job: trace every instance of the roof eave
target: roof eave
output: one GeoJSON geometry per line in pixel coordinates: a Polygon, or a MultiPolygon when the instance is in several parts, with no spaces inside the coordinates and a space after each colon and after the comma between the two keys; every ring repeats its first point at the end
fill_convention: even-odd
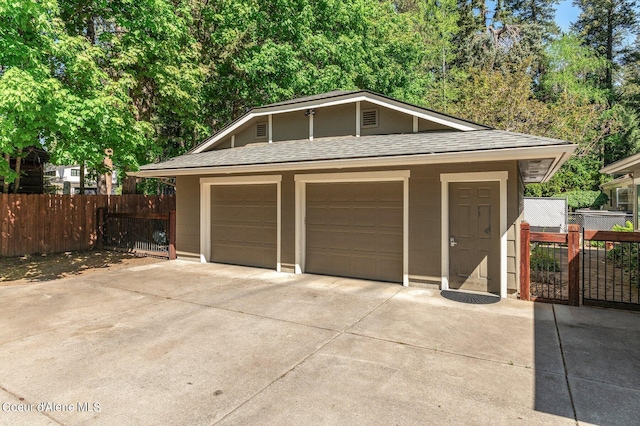
{"type": "Polygon", "coordinates": [[[371,167],[404,166],[430,164],[470,163],[495,161],[539,159],[544,158],[553,158],[555,159],[541,182],[547,182],[578,147],[573,144],[559,145],[476,151],[466,151],[447,153],[408,155],[385,157],[345,159],[340,159],[247,165],[193,167],[170,169],[149,169],[136,172],[128,172],[130,176],[150,178],[213,174],[228,174],[274,172],[290,170],[337,169],[356,167],[371,167]]]}
{"type": "Polygon", "coordinates": [[[465,120],[453,117],[400,101],[382,95],[367,91],[359,91],[328,97],[328,98],[297,102],[297,103],[254,108],[189,151],[191,153],[200,153],[219,144],[235,130],[252,119],[258,117],[269,115],[275,113],[286,113],[300,111],[312,108],[319,108],[340,105],[349,103],[366,101],[427,120],[450,127],[456,130],[464,131],[490,129],[490,127],[485,126],[465,120]]]}
{"type": "Polygon", "coordinates": [[[635,169],[640,168],[640,153],[639,153],[623,159],[608,165],[599,170],[601,173],[613,175],[615,174],[630,173],[635,169]]]}

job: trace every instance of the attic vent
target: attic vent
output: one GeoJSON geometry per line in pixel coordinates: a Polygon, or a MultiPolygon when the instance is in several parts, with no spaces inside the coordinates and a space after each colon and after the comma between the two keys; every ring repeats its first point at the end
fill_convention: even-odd
{"type": "Polygon", "coordinates": [[[266,122],[264,123],[257,123],[256,126],[256,138],[263,138],[267,137],[267,124],[266,122]]]}
{"type": "Polygon", "coordinates": [[[378,125],[378,109],[370,109],[366,110],[363,110],[362,113],[362,125],[360,125],[364,128],[371,127],[377,127],[378,125]]]}

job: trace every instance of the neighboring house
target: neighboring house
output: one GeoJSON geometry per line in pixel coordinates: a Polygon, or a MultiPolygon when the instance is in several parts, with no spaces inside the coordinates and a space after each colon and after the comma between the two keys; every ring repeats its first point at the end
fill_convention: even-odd
{"type": "Polygon", "coordinates": [[[434,284],[443,289],[468,289],[494,293],[504,297],[518,289],[519,225],[522,219],[524,183],[547,181],[574,151],[575,145],[564,141],[500,131],[366,91],[337,91],[254,108],[186,154],[160,163],[143,166],[135,177],[177,177],[177,246],[179,258],[272,268],[280,271],[352,277],[402,283],[434,284]]]}
{"type": "Polygon", "coordinates": [[[632,212],[634,220],[634,229],[639,230],[640,216],[638,200],[640,181],[640,153],[625,158],[609,165],[601,169],[600,172],[616,176],[624,175],[612,181],[602,185],[602,189],[607,195],[612,194],[615,198],[615,205],[611,205],[611,207],[632,212]],[[620,197],[615,196],[622,193],[620,197]]]}
{"type": "MultiPolygon", "coordinates": [[[[21,158],[19,187],[17,193],[22,194],[43,194],[45,189],[44,180],[44,176],[46,164],[49,160],[49,155],[44,149],[33,147],[26,147],[23,152],[23,157],[21,158]]],[[[16,157],[10,157],[10,168],[15,171],[16,169],[16,157]]],[[[0,193],[2,193],[4,182],[4,178],[0,175],[0,193]]],[[[9,192],[14,193],[15,180],[9,187],[9,192]]]]}
{"type": "Polygon", "coordinates": [[[608,197],[608,201],[603,207],[603,209],[621,211],[632,211],[633,209],[634,190],[633,179],[630,175],[626,174],[601,185],[601,189],[608,197]]]}
{"type": "MultiPolygon", "coordinates": [[[[64,186],[65,182],[69,182],[70,190],[71,194],[80,194],[80,165],[66,165],[60,166],[48,165],[45,171],[45,175],[48,178],[49,184],[56,187],[56,192],[62,194],[64,191],[64,186]]],[[[97,194],[97,188],[95,179],[89,179],[89,170],[85,168],[85,194],[97,194]]],[[[117,185],[117,174],[114,169],[112,176],[112,186],[114,190],[117,185]]]]}

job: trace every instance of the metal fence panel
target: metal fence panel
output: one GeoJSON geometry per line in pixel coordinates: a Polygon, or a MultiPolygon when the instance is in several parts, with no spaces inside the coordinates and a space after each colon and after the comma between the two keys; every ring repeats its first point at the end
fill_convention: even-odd
{"type": "Polygon", "coordinates": [[[625,226],[626,221],[633,221],[633,215],[623,212],[595,211],[582,212],[578,211],[577,212],[568,214],[568,224],[578,224],[583,229],[592,230],[611,231],[615,225],[625,226]]]}
{"type": "Polygon", "coordinates": [[[567,232],[567,198],[539,197],[524,197],[524,219],[531,227],[532,232],[538,231],[541,232],[567,232]]]}

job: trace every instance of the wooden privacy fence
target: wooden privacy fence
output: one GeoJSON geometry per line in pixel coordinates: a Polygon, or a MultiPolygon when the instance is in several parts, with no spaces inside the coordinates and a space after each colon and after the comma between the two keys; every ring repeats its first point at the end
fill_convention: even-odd
{"type": "Polygon", "coordinates": [[[110,213],[126,213],[139,215],[154,214],[168,215],[171,210],[175,209],[175,196],[163,196],[128,195],[116,196],[82,195],[50,195],[46,194],[30,195],[1,194],[0,199],[0,256],[20,256],[30,254],[48,254],[76,250],[87,250],[96,247],[98,242],[98,211],[110,213]]]}
{"type": "Polygon", "coordinates": [[[636,310],[640,310],[640,232],[621,232],[588,230],[584,229],[581,234],[579,225],[569,225],[569,233],[530,232],[529,224],[523,222],[521,229],[520,298],[524,300],[546,301],[556,303],[564,303],[575,306],[582,304],[636,310]]]}

